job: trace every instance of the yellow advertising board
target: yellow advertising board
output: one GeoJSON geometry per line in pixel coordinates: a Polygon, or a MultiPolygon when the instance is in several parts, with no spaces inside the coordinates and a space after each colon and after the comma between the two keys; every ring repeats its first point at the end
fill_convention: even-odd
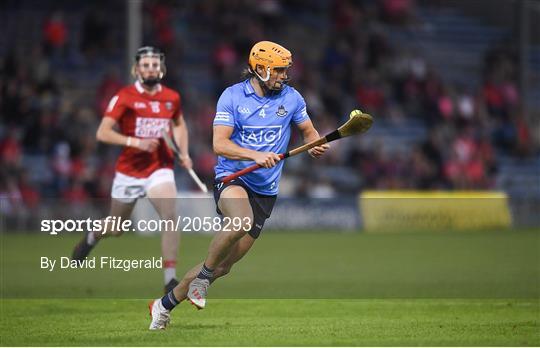
{"type": "Polygon", "coordinates": [[[511,216],[508,205],[508,198],[505,192],[485,191],[363,191],[359,197],[359,203],[364,229],[369,232],[374,231],[386,231],[427,229],[459,229],[502,228],[511,227],[511,216]]]}

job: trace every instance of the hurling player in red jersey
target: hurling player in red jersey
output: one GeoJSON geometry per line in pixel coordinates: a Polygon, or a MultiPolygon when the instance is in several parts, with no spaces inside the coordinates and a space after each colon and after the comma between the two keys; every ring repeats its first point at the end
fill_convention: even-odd
{"type": "MultiPolygon", "coordinates": [[[[161,138],[161,129],[172,127],[172,132],[182,154],[180,159],[182,166],[188,169],[193,166],[188,149],[188,131],[183,116],[179,93],[164,86],[160,82],[165,73],[164,54],[154,47],[147,46],[138,49],[132,69],[136,82],[123,88],[111,99],[97,132],[97,139],[103,143],[124,146],[116,164],[116,172],[112,187],[110,216],[124,220],[129,219],[137,199],[147,196],[158,213],[161,219],[175,220],[175,208],[176,188],[173,170],[173,155],[161,138]]],[[[179,244],[179,232],[165,229],[162,233],[162,248],[165,289],[171,289],[178,284],[176,277],[176,260],[179,244]]],[[[83,260],[101,238],[109,236],[120,236],[123,231],[113,229],[106,224],[103,231],[89,231],[76,246],[72,255],[72,260],[83,260]]]]}

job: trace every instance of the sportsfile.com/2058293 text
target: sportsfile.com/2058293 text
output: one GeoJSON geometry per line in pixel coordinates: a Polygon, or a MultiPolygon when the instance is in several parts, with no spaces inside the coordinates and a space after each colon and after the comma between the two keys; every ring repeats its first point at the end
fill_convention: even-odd
{"type": "Polygon", "coordinates": [[[51,235],[56,235],[60,232],[82,232],[87,231],[100,232],[104,234],[112,230],[126,232],[132,231],[153,232],[168,230],[187,232],[200,232],[231,231],[250,230],[252,226],[252,220],[248,217],[226,217],[208,216],[204,217],[178,216],[175,220],[167,219],[145,219],[139,220],[134,223],[132,220],[114,216],[108,216],[102,219],[45,219],[41,220],[41,232],[49,233],[51,235]]]}

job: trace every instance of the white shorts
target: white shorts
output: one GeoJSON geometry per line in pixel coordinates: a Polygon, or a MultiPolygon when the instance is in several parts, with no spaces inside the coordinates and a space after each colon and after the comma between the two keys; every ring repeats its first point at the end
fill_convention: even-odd
{"type": "Polygon", "coordinates": [[[174,173],[172,169],[166,168],[155,170],[148,178],[139,178],[133,177],[117,172],[115,175],[112,186],[111,197],[124,203],[131,203],[140,198],[145,197],[149,189],[159,184],[167,182],[171,182],[175,185],[174,173]]]}

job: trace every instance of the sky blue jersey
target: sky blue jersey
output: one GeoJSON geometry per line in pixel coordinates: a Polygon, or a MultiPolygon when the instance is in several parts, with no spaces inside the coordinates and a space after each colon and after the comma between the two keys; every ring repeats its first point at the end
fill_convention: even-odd
{"type": "MultiPolygon", "coordinates": [[[[278,94],[270,96],[259,97],[255,92],[248,79],[227,88],[220,97],[217,104],[216,113],[213,124],[234,127],[231,140],[241,147],[266,152],[285,153],[290,139],[291,129],[291,123],[299,124],[309,119],[304,99],[293,87],[287,86],[278,94]]],[[[260,168],[239,178],[254,192],[265,195],[274,195],[278,193],[279,182],[284,161],[280,161],[274,168],[260,168]]],[[[254,164],[254,161],[242,161],[228,159],[219,155],[215,170],[216,178],[224,177],[254,164]]]]}

